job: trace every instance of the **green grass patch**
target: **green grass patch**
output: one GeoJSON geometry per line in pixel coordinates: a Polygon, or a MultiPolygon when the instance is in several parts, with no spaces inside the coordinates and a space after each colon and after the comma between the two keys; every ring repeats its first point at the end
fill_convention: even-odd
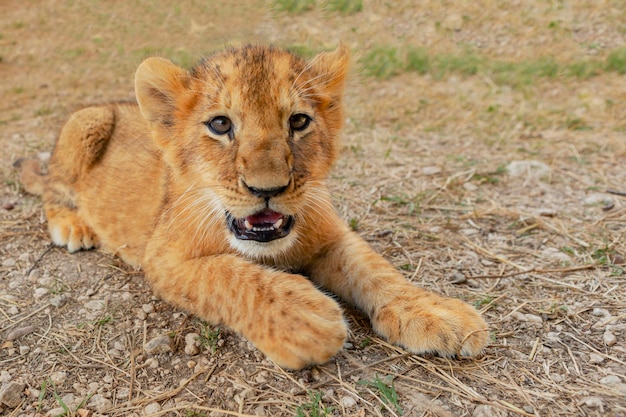
{"type": "Polygon", "coordinates": [[[308,391],[309,398],[309,402],[300,405],[295,409],[296,417],[320,417],[331,416],[333,412],[333,407],[328,407],[323,404],[322,399],[322,393],[315,391],[308,391]]]}
{"type": "Polygon", "coordinates": [[[351,14],[360,12],[363,8],[363,0],[328,0],[326,4],[326,8],[331,11],[338,12],[344,14],[351,14]]]}
{"type": "Polygon", "coordinates": [[[221,330],[219,327],[212,329],[209,324],[203,321],[198,320],[199,326],[200,327],[198,340],[200,347],[209,350],[214,354],[217,350],[218,343],[221,330]]]}
{"type": "Polygon", "coordinates": [[[605,60],[593,59],[586,59],[570,62],[559,62],[548,56],[518,61],[493,60],[478,54],[469,49],[464,50],[454,54],[430,54],[426,48],[418,47],[399,48],[388,46],[378,45],[373,47],[360,59],[359,63],[365,75],[381,79],[387,79],[403,73],[417,73],[422,75],[429,74],[435,78],[439,79],[453,75],[470,76],[478,74],[485,74],[498,85],[507,85],[517,88],[529,85],[541,79],[554,79],[558,77],[568,77],[578,79],[587,79],[601,74],[605,72],[615,72],[619,74],[626,74],[626,47],[617,49],[609,53],[605,60]]]}
{"type": "Polygon", "coordinates": [[[608,55],[605,62],[605,70],[608,71],[616,72],[621,75],[626,74],[626,47],[622,47],[611,52],[608,55]]]}
{"type": "Polygon", "coordinates": [[[318,6],[329,11],[344,14],[351,14],[361,12],[363,9],[363,0],[328,0],[319,2],[315,0],[276,0],[272,3],[275,9],[284,12],[294,14],[301,14],[312,10],[318,7],[318,6]]]}
{"type": "Polygon", "coordinates": [[[362,67],[365,74],[376,78],[385,79],[390,78],[398,74],[404,70],[404,62],[400,57],[397,49],[392,47],[377,46],[368,52],[360,61],[362,67]]]}
{"type": "Polygon", "coordinates": [[[273,4],[276,9],[280,11],[296,14],[303,13],[314,9],[316,5],[316,0],[275,0],[273,4]]]}
{"type": "Polygon", "coordinates": [[[358,384],[371,387],[376,391],[375,393],[390,410],[395,412],[399,416],[403,416],[403,410],[398,402],[399,398],[392,378],[388,377],[381,379],[377,374],[373,380],[362,380],[358,382],[358,384]]]}

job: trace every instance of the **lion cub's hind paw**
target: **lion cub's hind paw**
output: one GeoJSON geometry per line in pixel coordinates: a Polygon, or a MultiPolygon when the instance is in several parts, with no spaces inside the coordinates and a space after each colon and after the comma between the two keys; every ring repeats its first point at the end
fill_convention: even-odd
{"type": "Polygon", "coordinates": [[[49,220],[49,233],[54,244],[58,246],[66,246],[69,252],[72,253],[82,250],[86,250],[94,248],[97,244],[97,240],[95,235],[91,229],[87,226],[74,214],[67,214],[69,215],[59,216],[49,220]]]}

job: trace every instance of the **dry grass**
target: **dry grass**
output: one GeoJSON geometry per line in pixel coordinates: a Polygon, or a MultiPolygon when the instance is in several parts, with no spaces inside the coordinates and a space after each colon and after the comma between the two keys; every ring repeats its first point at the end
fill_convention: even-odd
{"type": "Polygon", "coordinates": [[[105,5],[81,0],[70,3],[44,2],[34,9],[18,1],[4,1],[0,18],[0,95],[1,198],[0,229],[0,370],[27,387],[20,406],[0,409],[7,416],[45,415],[51,410],[68,415],[100,414],[113,416],[294,415],[312,401],[309,392],[320,393],[318,415],[331,406],[330,416],[393,416],[401,413],[373,386],[359,381],[392,381],[404,416],[621,416],[626,414],[626,304],[624,272],[626,265],[626,169],[626,83],[616,68],[587,78],[563,74],[536,78],[530,83],[502,83],[481,69],[473,76],[454,71],[446,75],[405,73],[383,80],[359,76],[359,60],[375,48],[425,48],[431,56],[461,56],[468,51],[484,60],[524,63],[545,56],[565,65],[591,59],[603,61],[626,42],[626,9],[622,1],[508,2],[394,2],[363,1],[363,11],[349,14],[317,9],[296,15],[271,10],[272,3],[244,2],[236,8],[208,6],[206,2],[117,2],[105,5]],[[202,324],[153,297],[140,275],[104,254],[90,252],[71,255],[49,246],[38,201],[21,193],[9,164],[17,157],[49,150],[60,124],[70,111],[86,103],[132,98],[132,71],[146,54],[165,54],[186,65],[224,44],[263,40],[308,51],[330,48],[341,38],[357,52],[355,74],[348,90],[343,156],[330,181],[339,211],[362,236],[413,281],[442,294],[463,298],[483,311],[492,328],[492,344],[479,360],[454,360],[410,355],[373,335],[364,315],[346,306],[351,332],[348,345],[327,365],[289,373],[276,367],[239,336],[223,328],[214,354],[209,347],[193,358],[184,353],[184,335],[202,330],[202,324]],[[166,333],[174,340],[174,352],[149,357],[142,349],[145,340],[166,333]],[[7,341],[8,332],[34,325],[32,333],[7,341]],[[536,161],[514,173],[507,169],[513,161],[536,161]]]}

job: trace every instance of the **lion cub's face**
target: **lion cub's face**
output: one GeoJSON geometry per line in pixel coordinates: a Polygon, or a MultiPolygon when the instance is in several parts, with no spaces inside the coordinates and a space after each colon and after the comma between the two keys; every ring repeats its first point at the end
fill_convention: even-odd
{"type": "Polygon", "coordinates": [[[321,185],[338,153],[337,135],[341,124],[341,100],[348,59],[347,51],[342,47],[331,53],[323,53],[307,62],[285,51],[269,47],[250,46],[214,54],[189,73],[164,59],[151,58],[142,63],[136,73],[136,92],[142,113],[150,124],[157,143],[162,147],[165,160],[171,169],[170,178],[174,203],[192,206],[191,220],[206,225],[220,221],[228,230],[231,246],[243,253],[252,256],[272,256],[284,252],[296,241],[300,222],[306,221],[307,212],[319,210],[325,188],[321,185]]]}

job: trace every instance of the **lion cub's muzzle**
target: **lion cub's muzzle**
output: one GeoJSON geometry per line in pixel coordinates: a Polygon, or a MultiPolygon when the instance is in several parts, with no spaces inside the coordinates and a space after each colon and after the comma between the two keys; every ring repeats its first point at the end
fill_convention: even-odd
{"type": "Polygon", "coordinates": [[[235,218],[231,215],[227,213],[227,221],[231,231],[237,239],[246,240],[252,240],[260,242],[267,242],[282,238],[289,234],[294,223],[293,216],[281,214],[266,207],[264,210],[249,216],[242,218],[235,218]]]}

